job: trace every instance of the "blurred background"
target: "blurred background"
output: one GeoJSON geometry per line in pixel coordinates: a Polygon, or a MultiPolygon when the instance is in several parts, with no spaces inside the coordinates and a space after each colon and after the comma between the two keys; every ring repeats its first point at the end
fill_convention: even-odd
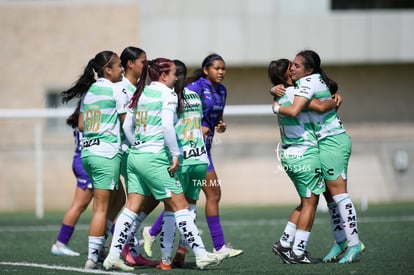
{"type": "Polygon", "coordinates": [[[295,189],[278,162],[275,151],[280,140],[276,118],[271,111],[270,82],[267,76],[267,67],[270,61],[281,58],[293,59],[296,53],[304,49],[313,49],[321,56],[322,66],[330,77],[337,81],[344,102],[338,112],[353,141],[353,152],[350,160],[348,188],[353,200],[364,209],[371,203],[414,200],[414,107],[414,89],[410,79],[414,74],[414,1],[405,0],[225,0],[180,0],[168,1],[96,0],[12,1],[0,0],[0,80],[0,212],[17,211],[34,211],[40,218],[45,210],[65,210],[72,200],[76,183],[71,168],[74,147],[71,129],[64,122],[74,107],[75,101],[62,107],[60,92],[70,87],[78,78],[89,60],[102,50],[112,50],[120,54],[126,46],[135,46],[144,49],[149,59],[163,57],[185,61],[191,71],[199,67],[204,57],[213,52],[220,54],[226,61],[227,73],[224,83],[229,91],[225,119],[228,126],[226,133],[218,135],[213,150],[213,157],[222,188],[222,205],[274,205],[293,204],[298,201],[295,189]]]}

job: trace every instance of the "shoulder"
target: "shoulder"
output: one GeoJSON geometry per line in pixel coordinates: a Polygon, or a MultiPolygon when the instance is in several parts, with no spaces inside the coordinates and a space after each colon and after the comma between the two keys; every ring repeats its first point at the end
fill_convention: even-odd
{"type": "Polygon", "coordinates": [[[196,92],[198,94],[200,94],[202,90],[203,90],[206,85],[203,83],[205,82],[203,77],[199,78],[199,79],[192,82],[188,84],[187,84],[186,88],[189,90],[196,92]]]}
{"type": "Polygon", "coordinates": [[[184,92],[185,96],[189,96],[191,97],[196,96],[194,97],[199,97],[199,95],[195,92],[187,88],[184,88],[184,92]]]}
{"type": "Polygon", "coordinates": [[[227,89],[226,88],[223,84],[219,83],[217,87],[217,90],[221,92],[222,93],[227,93],[227,89]]]}

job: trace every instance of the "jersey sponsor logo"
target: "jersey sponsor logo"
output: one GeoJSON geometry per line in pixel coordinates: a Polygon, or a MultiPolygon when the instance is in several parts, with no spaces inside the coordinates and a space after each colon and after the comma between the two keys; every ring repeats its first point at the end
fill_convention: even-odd
{"type": "Polygon", "coordinates": [[[201,103],[190,103],[186,101],[185,100],[184,105],[183,107],[187,110],[188,109],[193,110],[197,110],[199,108],[200,104],[201,103]]]}
{"type": "Polygon", "coordinates": [[[204,146],[202,147],[192,148],[183,152],[183,158],[185,159],[199,157],[206,153],[205,147],[204,146]]]}
{"type": "Polygon", "coordinates": [[[100,139],[98,138],[94,139],[92,139],[83,141],[83,148],[86,148],[97,145],[100,145],[100,139]]]}
{"type": "Polygon", "coordinates": [[[297,94],[304,94],[308,95],[309,93],[306,89],[302,89],[298,91],[297,94]]]}

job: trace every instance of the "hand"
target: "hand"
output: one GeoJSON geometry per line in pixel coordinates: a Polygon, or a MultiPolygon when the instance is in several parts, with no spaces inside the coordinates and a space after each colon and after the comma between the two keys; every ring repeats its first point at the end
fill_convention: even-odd
{"type": "Polygon", "coordinates": [[[224,123],[221,119],[216,126],[216,128],[215,126],[217,132],[219,133],[223,133],[225,132],[227,127],[226,123],[224,123]]]}
{"type": "Polygon", "coordinates": [[[168,170],[170,173],[174,173],[178,171],[180,158],[178,157],[172,157],[172,163],[170,167],[169,166],[168,170]]]}
{"type": "Polygon", "coordinates": [[[338,107],[342,104],[343,100],[341,95],[337,93],[336,92],[333,96],[332,94],[332,98],[336,104],[337,108],[338,107]]]}
{"type": "Polygon", "coordinates": [[[285,93],[286,89],[283,84],[279,84],[277,85],[272,87],[269,92],[270,92],[270,94],[274,96],[279,97],[283,96],[285,93]]]}

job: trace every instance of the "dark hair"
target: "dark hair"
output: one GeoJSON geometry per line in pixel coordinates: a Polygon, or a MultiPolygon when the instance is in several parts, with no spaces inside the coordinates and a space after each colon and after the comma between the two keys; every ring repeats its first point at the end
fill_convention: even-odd
{"type": "Polygon", "coordinates": [[[191,76],[188,81],[189,83],[194,81],[200,78],[200,77],[204,77],[206,76],[204,73],[203,69],[206,68],[210,67],[213,63],[213,61],[220,60],[224,62],[225,62],[223,58],[219,55],[215,53],[212,53],[204,58],[203,62],[202,60],[201,68],[196,69],[191,76]]]}
{"type": "Polygon", "coordinates": [[[142,53],[145,53],[145,51],[139,48],[131,46],[127,47],[122,51],[122,52],[120,56],[121,61],[121,65],[126,69],[127,67],[127,63],[129,60],[134,61],[139,58],[142,53]]]}
{"type": "Polygon", "coordinates": [[[281,84],[282,84],[286,87],[290,86],[286,77],[286,73],[289,68],[290,62],[288,59],[277,59],[279,60],[274,60],[269,63],[268,68],[268,75],[269,79],[273,85],[274,86],[281,84]]]}
{"type": "Polygon", "coordinates": [[[318,54],[315,52],[311,50],[303,50],[297,54],[297,56],[301,56],[303,58],[303,62],[305,69],[312,69],[314,74],[315,73],[319,73],[329,89],[332,95],[336,93],[338,89],[338,86],[336,82],[328,77],[321,67],[321,60],[318,54]]]}
{"type": "Polygon", "coordinates": [[[79,99],[77,103],[77,105],[74,111],[66,120],[67,125],[74,129],[77,127],[78,127],[78,120],[80,112],[81,99],[79,99]]]}
{"type": "Polygon", "coordinates": [[[182,61],[175,59],[173,61],[176,67],[176,75],[177,79],[174,86],[174,89],[177,95],[178,99],[178,103],[177,112],[183,112],[183,106],[186,100],[185,101],[184,93],[183,91],[186,84],[187,67],[186,66],[182,61]]]}
{"type": "Polygon", "coordinates": [[[95,81],[96,83],[95,72],[99,78],[104,76],[104,68],[107,67],[112,68],[114,61],[114,57],[116,53],[109,51],[102,51],[96,55],[93,59],[89,60],[89,61],[84,70],[83,73],[71,88],[65,91],[61,92],[62,99],[62,103],[66,103],[75,97],[81,98],[88,90],[95,81]]]}
{"type": "Polygon", "coordinates": [[[151,81],[158,81],[160,77],[161,73],[169,73],[173,64],[172,60],[165,58],[157,58],[146,62],[144,65],[142,74],[137,84],[137,88],[131,100],[130,109],[136,106],[144,88],[147,76],[148,75],[151,81]]]}

